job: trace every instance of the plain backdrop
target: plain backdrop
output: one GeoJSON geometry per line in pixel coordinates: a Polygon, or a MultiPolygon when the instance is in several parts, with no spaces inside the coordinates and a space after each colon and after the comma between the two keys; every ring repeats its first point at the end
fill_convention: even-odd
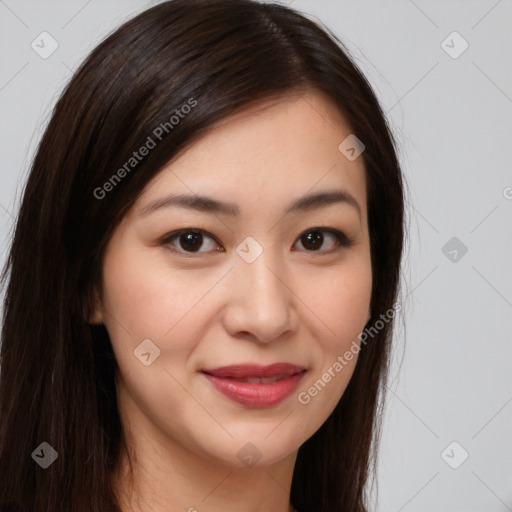
{"type": "MultiPolygon", "coordinates": [[[[512,0],[308,0],[287,0],[287,4],[327,26],[345,43],[375,89],[400,147],[400,157],[408,184],[408,248],[404,261],[403,306],[396,338],[382,439],[378,479],[377,512],[493,512],[512,510],[512,258],[512,0]]],[[[58,95],[86,54],[105,36],[124,21],[156,2],[137,0],[0,0],[0,114],[0,235],[2,240],[0,260],[3,264],[25,177],[37,144],[58,95]],[[59,44],[54,53],[45,59],[30,46],[45,31],[59,44]]]]}

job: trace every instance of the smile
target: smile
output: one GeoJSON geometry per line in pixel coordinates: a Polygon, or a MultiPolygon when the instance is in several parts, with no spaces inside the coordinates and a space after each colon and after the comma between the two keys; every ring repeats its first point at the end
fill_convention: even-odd
{"type": "Polygon", "coordinates": [[[236,365],[213,369],[203,370],[202,372],[215,389],[231,400],[247,407],[258,408],[271,407],[280,403],[293,392],[306,372],[304,367],[287,363],[278,363],[266,367],[251,365],[236,365]]]}

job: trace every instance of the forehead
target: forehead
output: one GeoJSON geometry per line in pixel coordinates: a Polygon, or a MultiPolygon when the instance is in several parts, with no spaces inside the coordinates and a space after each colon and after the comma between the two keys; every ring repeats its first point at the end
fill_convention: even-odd
{"type": "Polygon", "coordinates": [[[366,185],[364,161],[361,157],[350,161],[338,147],[351,133],[350,127],[334,104],[325,96],[317,92],[309,92],[286,96],[256,105],[218,122],[204,135],[170,161],[147,186],[139,201],[143,203],[154,200],[164,193],[208,194],[240,204],[241,209],[252,207],[256,209],[273,205],[280,206],[309,192],[342,187],[356,197],[362,209],[366,209],[366,185]]]}

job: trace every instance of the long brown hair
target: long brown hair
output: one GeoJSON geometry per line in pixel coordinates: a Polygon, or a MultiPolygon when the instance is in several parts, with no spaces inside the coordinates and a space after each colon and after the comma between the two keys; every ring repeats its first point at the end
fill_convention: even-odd
{"type": "MultiPolygon", "coordinates": [[[[370,324],[395,306],[404,234],[403,184],[393,136],[371,87],[334,34],[290,8],[248,0],[174,0],[154,6],[123,25],[90,53],[58,100],[31,167],[2,281],[6,283],[2,332],[0,388],[0,512],[97,512],[120,511],[110,480],[124,440],[117,407],[115,381],[116,363],[106,328],[88,324],[94,287],[100,284],[102,257],[112,232],[149,181],[176,154],[221,120],[257,102],[308,89],[323,92],[336,105],[366,149],[362,155],[366,170],[373,281],[370,324]],[[167,127],[153,149],[129,170],[125,165],[160,125],[167,127]],[[40,468],[31,455],[45,441],[59,454],[49,469],[40,468]],[[197,102],[177,123],[171,120],[190,100],[197,102]],[[99,189],[109,192],[103,199],[99,189]]],[[[381,396],[386,381],[393,323],[390,319],[362,349],[352,379],[334,411],[318,431],[300,447],[292,480],[291,503],[302,512],[366,512],[365,486],[375,464],[372,447],[378,438],[381,396]]]]}

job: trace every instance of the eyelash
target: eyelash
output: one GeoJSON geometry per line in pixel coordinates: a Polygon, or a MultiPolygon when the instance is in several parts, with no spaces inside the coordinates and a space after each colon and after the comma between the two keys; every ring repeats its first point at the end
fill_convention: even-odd
{"type": "MultiPolygon", "coordinates": [[[[207,253],[211,251],[190,251],[178,250],[172,246],[172,241],[185,234],[198,234],[205,235],[213,240],[219,245],[221,245],[212,234],[204,230],[196,228],[188,228],[169,233],[160,240],[159,245],[165,246],[168,250],[186,257],[194,257],[198,255],[207,253]]],[[[327,233],[332,235],[336,238],[337,247],[327,250],[305,250],[305,252],[315,253],[320,255],[331,254],[353,245],[354,240],[348,237],[342,232],[335,229],[329,228],[313,227],[301,233],[294,244],[306,235],[314,232],[327,233]]],[[[217,252],[224,252],[222,251],[214,251],[217,252]]]]}

